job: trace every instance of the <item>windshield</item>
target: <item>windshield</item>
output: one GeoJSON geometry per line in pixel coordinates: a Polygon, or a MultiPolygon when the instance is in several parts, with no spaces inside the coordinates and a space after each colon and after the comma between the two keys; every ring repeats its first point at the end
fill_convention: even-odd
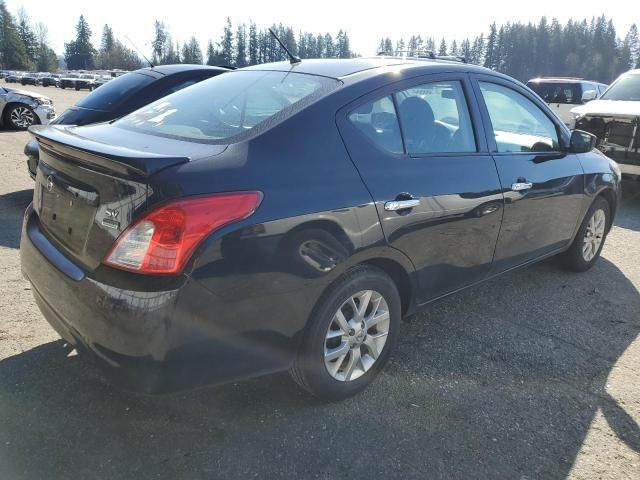
{"type": "Polygon", "coordinates": [[[339,82],[334,79],[297,73],[274,71],[244,71],[240,70],[217,76],[175,93],[144,107],[115,123],[119,127],[159,136],[208,143],[231,143],[231,138],[243,135],[259,125],[263,128],[289,116],[337,86],[339,82]]]}
{"type": "Polygon", "coordinates": [[[582,95],[582,89],[580,83],[558,82],[528,82],[527,86],[528,86],[542,98],[547,103],[572,104],[578,104],[582,103],[581,99],[582,95]]]}
{"type": "Polygon", "coordinates": [[[605,100],[617,100],[640,101],[640,74],[626,74],[621,77],[608,89],[606,91],[601,98],[605,100]]]}
{"type": "Polygon", "coordinates": [[[155,79],[151,76],[133,72],[121,76],[110,81],[79,101],[76,105],[83,108],[98,110],[110,111],[123,102],[128,100],[132,94],[135,94],[148,85],[152,83],[155,79]]]}

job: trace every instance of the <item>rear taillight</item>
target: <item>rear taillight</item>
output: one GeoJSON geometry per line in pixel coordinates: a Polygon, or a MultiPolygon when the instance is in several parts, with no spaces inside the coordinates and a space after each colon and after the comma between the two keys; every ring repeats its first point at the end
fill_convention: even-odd
{"type": "Polygon", "coordinates": [[[204,238],[224,225],[247,218],[256,210],[262,199],[262,192],[239,192],[195,197],[171,202],[151,211],[133,224],[119,237],[103,263],[116,268],[147,274],[171,275],[179,273],[196,248],[204,238]]]}

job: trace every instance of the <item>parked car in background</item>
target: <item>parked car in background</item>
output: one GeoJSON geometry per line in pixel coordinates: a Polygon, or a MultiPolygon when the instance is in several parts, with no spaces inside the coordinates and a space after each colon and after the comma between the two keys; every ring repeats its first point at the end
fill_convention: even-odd
{"type": "Polygon", "coordinates": [[[451,61],[359,58],[270,63],[232,71],[171,94],[113,122],[81,127],[55,125],[31,128],[41,147],[33,202],[25,213],[20,250],[22,267],[45,319],[83,356],[94,356],[106,371],[133,389],[164,392],[189,383],[218,382],[289,369],[297,383],[313,394],[326,399],[340,399],[364,389],[381,371],[401,331],[400,320],[422,305],[505,272],[554,255],[570,270],[585,271],[596,263],[615,214],[619,195],[619,172],[614,162],[593,147],[596,138],[586,132],[570,131],[539,97],[516,80],[481,67],[451,61]]]}
{"type": "Polygon", "coordinates": [[[527,86],[537,93],[555,112],[568,127],[573,128],[573,116],[570,109],[600,97],[608,85],[597,82],[576,78],[554,77],[532,79],[527,82],[527,86]]]}
{"type": "Polygon", "coordinates": [[[0,87],[0,125],[7,126],[14,129],[25,130],[32,125],[43,124],[49,123],[55,116],[55,111],[52,100],[45,96],[35,93],[22,90],[0,87]]]}
{"type": "Polygon", "coordinates": [[[25,74],[20,78],[20,82],[23,86],[27,85],[31,85],[36,86],[38,82],[37,83],[38,77],[38,73],[34,72],[30,72],[25,74]]]}
{"type": "MultiPolygon", "coordinates": [[[[180,65],[165,65],[145,68],[119,76],[85,97],[57,117],[52,123],[63,125],[85,125],[112,120],[125,115],[147,104],[181,89],[230,70],[226,68],[198,65],[178,64],[180,65]]],[[[31,139],[27,144],[24,151],[27,156],[27,166],[30,176],[34,179],[37,166],[39,153],[38,145],[35,139],[31,139]]]]}
{"type": "Polygon", "coordinates": [[[67,74],[63,74],[59,80],[59,87],[63,89],[70,88],[75,88],[75,83],[78,78],[79,78],[80,74],[70,73],[65,73],[67,74]]]}
{"type": "Polygon", "coordinates": [[[621,74],[599,99],[572,110],[577,128],[594,134],[597,138],[597,147],[609,157],[613,159],[618,163],[623,174],[628,175],[633,175],[640,178],[640,68],[621,74]]]}
{"type": "Polygon", "coordinates": [[[38,79],[39,84],[44,87],[55,86],[53,87],[58,87],[60,79],[60,75],[58,74],[46,74],[44,75],[38,79]]]}
{"type": "Polygon", "coordinates": [[[97,88],[105,84],[110,81],[114,78],[109,75],[98,75],[95,81],[95,88],[97,88]]]}
{"type": "Polygon", "coordinates": [[[8,83],[20,83],[20,79],[22,78],[23,74],[24,73],[18,72],[10,72],[5,78],[5,82],[8,83]]]}
{"type": "Polygon", "coordinates": [[[82,74],[75,80],[75,84],[74,86],[75,90],[87,89],[91,91],[96,88],[96,75],[90,74],[82,74]]]}

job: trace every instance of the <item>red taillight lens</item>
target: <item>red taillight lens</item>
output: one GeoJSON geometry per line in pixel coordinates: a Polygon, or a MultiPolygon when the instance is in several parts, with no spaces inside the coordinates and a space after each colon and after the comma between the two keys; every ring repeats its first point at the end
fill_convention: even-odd
{"type": "Polygon", "coordinates": [[[131,226],[120,236],[102,263],[117,268],[141,273],[169,275],[179,273],[195,249],[206,236],[224,225],[247,218],[256,210],[262,199],[262,192],[239,192],[189,198],[171,202],[151,211],[131,226]]]}

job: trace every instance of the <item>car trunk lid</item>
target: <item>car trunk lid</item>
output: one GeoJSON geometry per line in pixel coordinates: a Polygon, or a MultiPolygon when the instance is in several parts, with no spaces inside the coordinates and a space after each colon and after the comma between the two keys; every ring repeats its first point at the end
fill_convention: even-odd
{"type": "Polygon", "coordinates": [[[93,270],[98,266],[117,238],[139,212],[147,208],[150,195],[149,178],[154,174],[166,168],[191,161],[188,156],[166,155],[124,147],[118,147],[98,142],[77,134],[75,129],[65,129],[58,127],[31,130],[39,142],[40,156],[34,193],[34,208],[37,214],[41,230],[62,252],[71,258],[86,270],[93,270]]]}

